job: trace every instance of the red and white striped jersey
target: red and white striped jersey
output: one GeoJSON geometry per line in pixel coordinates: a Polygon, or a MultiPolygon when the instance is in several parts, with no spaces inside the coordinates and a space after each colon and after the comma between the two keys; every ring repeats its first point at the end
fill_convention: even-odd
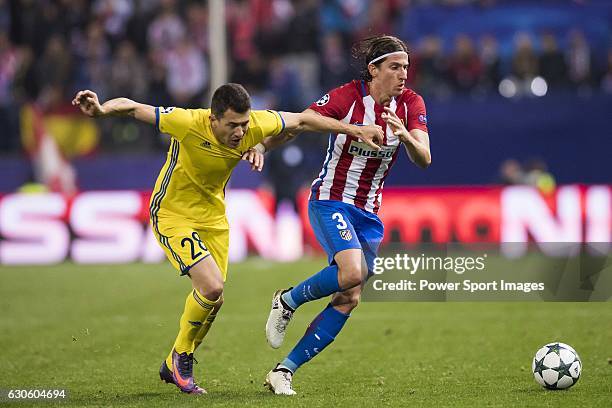
{"type": "MultiPolygon", "coordinates": [[[[390,169],[398,157],[400,141],[386,125],[381,116],[385,107],[376,103],[370,94],[366,81],[355,80],[331,91],[309,107],[320,114],[351,124],[364,125],[376,124],[382,127],[385,135],[383,144],[380,151],[376,151],[352,135],[342,134],[334,134],[330,135],[327,153],[322,170],[312,184],[310,200],[335,200],[351,204],[370,212],[377,213],[381,204],[384,182],[390,169]]],[[[389,106],[402,121],[408,130],[420,129],[428,133],[426,110],[422,97],[410,89],[405,89],[400,96],[392,99],[389,106]]]]}

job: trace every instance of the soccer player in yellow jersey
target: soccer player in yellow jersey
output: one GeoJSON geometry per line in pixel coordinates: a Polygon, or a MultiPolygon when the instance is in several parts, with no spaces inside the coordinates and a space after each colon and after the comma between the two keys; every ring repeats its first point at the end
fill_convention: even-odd
{"type": "Polygon", "coordinates": [[[225,213],[225,188],[233,169],[241,159],[249,161],[253,169],[261,171],[265,149],[260,142],[267,137],[280,135],[285,129],[289,132],[308,130],[312,131],[351,134],[377,149],[384,136],[379,126],[357,126],[309,112],[299,113],[278,112],[270,110],[252,112],[248,92],[240,84],[227,84],[218,88],[213,95],[210,109],[188,109],[155,107],[123,98],[115,98],[101,105],[95,92],[85,90],[77,93],[72,103],[88,116],[99,117],[126,115],[155,126],[172,137],[166,161],[157,179],[150,204],[150,214],[153,231],[171,263],[180,273],[191,278],[192,289],[188,294],[179,325],[179,331],[172,349],[160,369],[160,379],[174,384],[183,392],[197,394],[206,392],[193,381],[193,354],[208,332],[223,302],[223,291],[227,273],[228,261],[229,228],[225,213]]]}

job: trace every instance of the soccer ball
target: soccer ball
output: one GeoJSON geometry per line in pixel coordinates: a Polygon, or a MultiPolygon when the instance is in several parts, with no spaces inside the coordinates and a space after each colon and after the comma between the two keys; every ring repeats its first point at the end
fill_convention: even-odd
{"type": "Polygon", "coordinates": [[[541,385],[549,389],[566,389],[574,385],[578,380],[580,376],[582,368],[582,364],[580,358],[574,349],[570,346],[566,344],[557,342],[547,344],[538,350],[532,362],[532,370],[536,381],[541,385]]]}

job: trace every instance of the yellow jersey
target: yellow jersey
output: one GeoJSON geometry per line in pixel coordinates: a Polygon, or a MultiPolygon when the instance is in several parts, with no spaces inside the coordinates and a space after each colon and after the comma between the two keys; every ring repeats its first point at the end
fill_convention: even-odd
{"type": "Polygon", "coordinates": [[[156,126],[161,132],[169,134],[172,138],[166,161],[157,179],[150,203],[150,216],[155,229],[160,219],[179,218],[198,228],[218,230],[227,230],[229,227],[225,213],[225,187],[235,166],[239,163],[243,154],[268,136],[276,136],[284,130],[284,121],[278,112],[269,110],[265,111],[251,111],[248,130],[237,148],[231,148],[219,142],[212,132],[210,117],[211,113],[210,109],[186,109],[157,107],[156,112],[156,126]]]}

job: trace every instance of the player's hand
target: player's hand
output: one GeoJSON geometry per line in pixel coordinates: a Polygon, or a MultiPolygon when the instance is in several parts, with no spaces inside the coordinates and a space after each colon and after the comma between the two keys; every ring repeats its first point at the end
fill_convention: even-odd
{"type": "Polygon", "coordinates": [[[394,134],[403,142],[409,140],[409,132],[394,111],[389,108],[385,106],[384,111],[381,116],[382,118],[390,128],[394,134]]]}
{"type": "Polygon", "coordinates": [[[72,106],[78,106],[83,113],[88,116],[92,117],[103,116],[104,112],[102,107],[99,102],[97,94],[95,92],[88,90],[84,90],[78,92],[72,101],[72,106]]]}
{"type": "Polygon", "coordinates": [[[242,160],[248,161],[251,165],[251,170],[261,172],[263,168],[264,164],[264,159],[265,147],[260,143],[255,146],[251,148],[246,152],[242,156],[242,160]]]}
{"type": "Polygon", "coordinates": [[[377,125],[366,125],[364,126],[359,126],[359,131],[356,136],[364,143],[376,150],[379,151],[384,139],[384,134],[381,126],[377,125]]]}

